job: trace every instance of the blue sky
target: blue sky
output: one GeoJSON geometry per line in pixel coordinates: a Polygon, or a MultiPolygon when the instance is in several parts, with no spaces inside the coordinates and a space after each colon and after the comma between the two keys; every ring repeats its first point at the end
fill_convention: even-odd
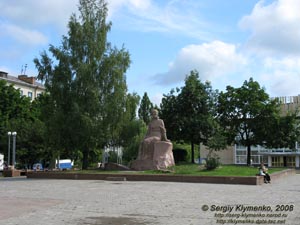
{"type": "MultiPolygon", "coordinates": [[[[129,92],[137,92],[141,97],[146,91],[153,102],[158,104],[163,94],[167,94],[173,88],[183,86],[185,77],[192,70],[197,69],[202,81],[210,81],[214,89],[225,90],[227,84],[239,88],[244,81],[252,77],[264,87],[270,96],[291,96],[300,94],[299,82],[300,74],[300,1],[296,0],[225,0],[108,0],[109,15],[108,20],[112,22],[112,28],[109,34],[109,41],[114,45],[120,48],[124,46],[130,52],[132,63],[126,75],[129,92]]],[[[1,50],[0,61],[0,70],[16,76],[21,73],[22,66],[27,64],[26,75],[36,76],[37,72],[33,63],[33,59],[38,56],[40,52],[48,49],[49,44],[60,46],[62,36],[67,34],[67,23],[72,12],[77,12],[78,0],[0,0],[1,11],[0,18],[0,46],[1,50]]]]}

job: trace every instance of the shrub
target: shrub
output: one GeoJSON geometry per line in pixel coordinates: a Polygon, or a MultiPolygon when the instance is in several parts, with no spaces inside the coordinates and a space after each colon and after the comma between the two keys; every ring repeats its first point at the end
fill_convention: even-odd
{"type": "Polygon", "coordinates": [[[110,151],[109,154],[108,162],[117,163],[117,161],[118,155],[116,151],[110,151]]]}
{"type": "Polygon", "coordinates": [[[175,162],[175,163],[180,162],[186,161],[187,153],[188,152],[184,149],[180,148],[175,148],[177,149],[173,149],[173,154],[175,162]]]}
{"type": "Polygon", "coordinates": [[[219,165],[220,167],[219,157],[215,156],[213,156],[206,159],[206,164],[205,166],[207,170],[211,170],[216,169],[219,165]]]}

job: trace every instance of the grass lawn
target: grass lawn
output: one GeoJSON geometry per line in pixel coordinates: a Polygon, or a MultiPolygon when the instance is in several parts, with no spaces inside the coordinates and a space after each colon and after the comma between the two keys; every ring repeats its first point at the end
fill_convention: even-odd
{"type": "MultiPolygon", "coordinates": [[[[223,165],[218,168],[214,170],[207,170],[203,168],[196,164],[184,164],[180,165],[176,165],[174,174],[198,175],[203,176],[255,176],[258,172],[258,167],[239,166],[237,165],[223,165]]],[[[287,168],[270,168],[268,173],[272,173],[286,169],[287,168]]]]}
{"type": "MultiPolygon", "coordinates": [[[[148,170],[150,171],[131,171],[130,174],[158,174],[177,175],[212,176],[255,176],[258,172],[258,167],[256,166],[252,167],[233,165],[223,165],[218,168],[214,170],[209,170],[209,171],[201,167],[197,164],[179,164],[177,165],[170,170],[174,171],[172,172],[167,173],[163,171],[148,170]]],[[[86,170],[72,171],[73,170],[67,172],[75,173],[73,172],[80,173],[111,173],[115,174],[120,173],[120,174],[127,173],[129,172],[124,171],[114,171],[92,170],[86,170]]],[[[287,168],[269,168],[269,173],[272,173],[286,169],[287,168]]]]}

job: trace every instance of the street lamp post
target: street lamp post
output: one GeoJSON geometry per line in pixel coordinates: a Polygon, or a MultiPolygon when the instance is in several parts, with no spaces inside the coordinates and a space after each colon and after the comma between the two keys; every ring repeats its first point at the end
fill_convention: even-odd
{"type": "Polygon", "coordinates": [[[13,161],[12,162],[13,168],[15,168],[15,162],[16,148],[16,140],[17,132],[12,132],[13,140],[13,159],[12,157],[13,161]]]}
{"type": "Polygon", "coordinates": [[[8,159],[7,164],[9,167],[10,163],[10,140],[11,132],[9,132],[7,133],[8,137],[8,159]]]}

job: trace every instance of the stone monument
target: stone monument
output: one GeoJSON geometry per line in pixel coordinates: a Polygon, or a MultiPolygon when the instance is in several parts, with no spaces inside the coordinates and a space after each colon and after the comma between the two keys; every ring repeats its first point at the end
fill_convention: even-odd
{"type": "Polygon", "coordinates": [[[173,149],[172,143],[168,140],[166,135],[166,131],[163,120],[159,119],[157,110],[153,109],[151,113],[152,120],[149,122],[147,133],[144,139],[141,143],[139,149],[138,156],[136,160],[132,162],[131,168],[135,170],[155,170],[166,169],[171,166],[175,165],[172,149],[173,149]]]}

